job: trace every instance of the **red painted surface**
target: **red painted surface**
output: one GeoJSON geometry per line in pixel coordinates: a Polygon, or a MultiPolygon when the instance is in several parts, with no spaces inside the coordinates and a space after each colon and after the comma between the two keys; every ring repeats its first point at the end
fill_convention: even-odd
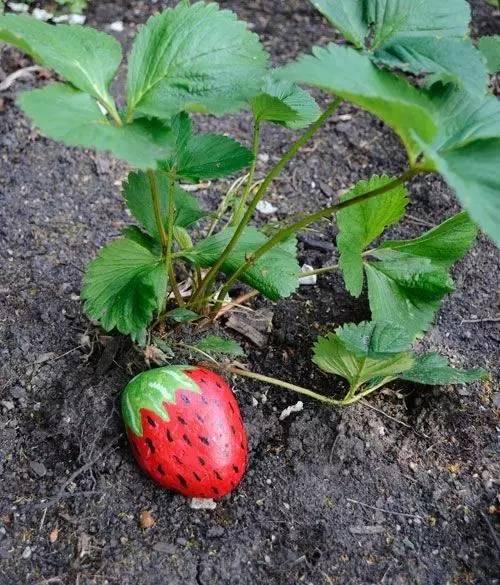
{"type": "Polygon", "coordinates": [[[177,391],[175,404],[163,403],[170,420],[166,422],[149,410],[141,409],[143,436],[139,437],[128,429],[128,436],[136,459],[141,468],[160,486],[176,491],[188,497],[209,498],[220,498],[235,489],[240,482],[246,469],[248,454],[247,438],[238,404],[231,389],[223,378],[209,370],[202,368],[186,372],[199,386],[201,393],[177,391]]]}

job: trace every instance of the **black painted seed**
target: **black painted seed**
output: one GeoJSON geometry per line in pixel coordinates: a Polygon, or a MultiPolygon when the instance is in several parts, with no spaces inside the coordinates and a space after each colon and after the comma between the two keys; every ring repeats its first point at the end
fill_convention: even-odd
{"type": "Polygon", "coordinates": [[[202,402],[206,405],[208,405],[209,402],[208,399],[204,396],[202,394],[201,398],[202,402]]]}
{"type": "Polygon", "coordinates": [[[236,472],[234,473],[239,473],[239,467],[233,464],[233,466],[232,466],[234,471],[236,472]]]}
{"type": "Polygon", "coordinates": [[[200,381],[201,383],[206,384],[207,383],[205,379],[202,378],[200,381]]]}
{"type": "Polygon", "coordinates": [[[145,441],[145,442],[147,446],[151,452],[151,453],[155,453],[155,448],[153,442],[150,438],[146,438],[145,441]]]}
{"type": "Polygon", "coordinates": [[[207,437],[201,436],[199,436],[200,441],[204,444],[207,445],[209,445],[209,441],[207,437]]]}
{"type": "Polygon", "coordinates": [[[234,414],[234,411],[235,413],[234,408],[231,402],[229,402],[229,405],[230,409],[234,414]]]}
{"type": "Polygon", "coordinates": [[[183,394],[181,396],[182,401],[186,404],[190,404],[190,401],[187,395],[183,394]]]}
{"type": "Polygon", "coordinates": [[[184,443],[185,442],[190,446],[192,445],[191,441],[187,435],[185,433],[183,436],[184,443]]]}
{"type": "Polygon", "coordinates": [[[166,434],[167,438],[169,442],[173,442],[173,438],[169,429],[167,429],[166,434]]]}
{"type": "Polygon", "coordinates": [[[222,481],[222,477],[221,476],[218,472],[218,470],[217,472],[215,469],[214,474],[218,480],[222,481]]]}
{"type": "Polygon", "coordinates": [[[186,480],[182,475],[178,474],[177,473],[177,477],[179,481],[184,488],[186,488],[188,484],[186,480]]]}
{"type": "Polygon", "coordinates": [[[196,416],[197,420],[203,424],[204,424],[204,420],[203,417],[202,417],[198,414],[196,414],[196,416]]]}
{"type": "Polygon", "coordinates": [[[187,423],[185,419],[181,416],[178,416],[177,418],[179,422],[183,425],[187,425],[187,423]]]}
{"type": "Polygon", "coordinates": [[[157,470],[160,475],[164,476],[165,474],[165,470],[164,472],[163,468],[161,464],[157,466],[157,470]]]}
{"type": "Polygon", "coordinates": [[[244,451],[245,447],[243,442],[242,441],[240,444],[241,449],[243,449],[244,451]]]}
{"type": "Polygon", "coordinates": [[[212,492],[213,490],[214,494],[218,495],[219,494],[219,490],[215,487],[212,487],[212,492]]]}
{"type": "Polygon", "coordinates": [[[201,477],[195,472],[193,472],[193,474],[195,478],[197,481],[201,481],[201,477]]]}
{"type": "Polygon", "coordinates": [[[176,455],[173,455],[173,458],[178,464],[183,465],[183,463],[181,459],[176,455]]]}
{"type": "Polygon", "coordinates": [[[235,427],[232,425],[231,426],[231,430],[233,435],[237,434],[236,433],[235,427]]]}
{"type": "Polygon", "coordinates": [[[147,420],[150,426],[155,427],[156,427],[156,422],[149,416],[147,416],[147,420]]]}
{"type": "Polygon", "coordinates": [[[216,386],[220,389],[222,388],[222,385],[218,382],[216,382],[216,386]]]}
{"type": "Polygon", "coordinates": [[[201,465],[204,466],[205,466],[206,462],[205,461],[202,457],[199,456],[198,459],[201,465]]]}

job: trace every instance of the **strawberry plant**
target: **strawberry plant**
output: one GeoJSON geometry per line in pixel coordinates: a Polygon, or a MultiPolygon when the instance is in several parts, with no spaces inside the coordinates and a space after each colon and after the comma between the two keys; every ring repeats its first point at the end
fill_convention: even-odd
{"type": "Polygon", "coordinates": [[[129,55],[124,105],[111,92],[122,57],[121,47],[111,36],[83,26],[52,26],[24,16],[0,15],[0,40],[12,44],[55,73],[61,80],[20,95],[18,104],[45,136],[75,146],[109,152],[133,167],[123,186],[123,197],[137,224],[126,228],[121,237],[105,246],[87,268],[82,293],[86,313],[107,331],[118,330],[143,346],[159,323],[190,321],[219,314],[236,280],[245,283],[272,301],[288,297],[299,287],[296,234],[319,220],[337,218],[340,264],[315,271],[341,270],[348,291],[357,298],[366,285],[373,323],[342,329],[317,343],[315,362],[323,369],[348,379],[348,394],[338,403],[349,403],[395,377],[410,376],[421,381],[472,380],[483,373],[453,374],[439,357],[412,358],[410,344],[429,328],[444,297],[454,289],[449,269],[472,246],[478,224],[497,244],[500,240],[500,104],[490,91],[490,74],[498,70],[498,37],[482,38],[477,48],[469,37],[470,8],[466,0],[425,1],[395,0],[312,0],[315,6],[344,38],[345,44],[330,43],[279,69],[270,70],[266,53],[258,38],[233,13],[214,4],[184,2],[153,17],[139,31],[129,55]],[[333,205],[259,229],[250,223],[273,182],[312,136],[330,120],[345,100],[379,118],[396,132],[407,152],[408,166],[398,177],[376,176],[359,182],[333,205]],[[414,240],[375,242],[404,216],[409,197],[405,187],[417,174],[440,173],[466,210],[414,240]],[[251,112],[254,126],[250,149],[227,136],[197,132],[191,115],[231,115],[244,109],[251,112]],[[278,124],[300,134],[260,182],[255,177],[263,125],[278,124]],[[238,175],[245,171],[222,196],[217,211],[205,211],[186,184],[238,175]],[[405,329],[404,346],[360,349],[368,328],[393,332],[405,329]],[[323,112],[303,86],[321,89],[332,97],[323,112]]]}

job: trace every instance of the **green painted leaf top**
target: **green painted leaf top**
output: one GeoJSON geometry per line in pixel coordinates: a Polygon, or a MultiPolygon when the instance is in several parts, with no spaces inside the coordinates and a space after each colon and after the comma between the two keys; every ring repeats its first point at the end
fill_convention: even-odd
{"type": "Polygon", "coordinates": [[[121,401],[121,409],[124,422],[127,428],[131,430],[136,436],[142,436],[141,409],[152,411],[167,423],[169,419],[167,410],[163,404],[176,404],[176,393],[181,390],[200,394],[200,387],[185,373],[196,368],[188,366],[168,366],[151,370],[141,373],[131,380],[122,392],[121,401]]]}
{"type": "Polygon", "coordinates": [[[129,58],[128,81],[128,115],[129,119],[138,112],[151,116],[169,118],[181,111],[193,111],[220,114],[237,110],[251,97],[259,91],[267,66],[267,56],[258,39],[232,12],[219,9],[215,3],[198,2],[190,6],[182,2],[174,8],[152,17],[137,35],[129,58]]]}

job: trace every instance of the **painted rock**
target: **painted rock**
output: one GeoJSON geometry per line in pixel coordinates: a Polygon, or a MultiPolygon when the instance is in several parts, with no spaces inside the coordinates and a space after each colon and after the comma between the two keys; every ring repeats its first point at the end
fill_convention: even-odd
{"type": "Polygon", "coordinates": [[[208,369],[186,366],[169,366],[143,372],[130,381],[122,393],[121,402],[122,414],[129,440],[136,460],[145,473],[161,486],[178,492],[188,497],[205,498],[220,498],[235,489],[244,475],[248,454],[247,439],[238,404],[231,389],[222,377],[208,369]]]}

